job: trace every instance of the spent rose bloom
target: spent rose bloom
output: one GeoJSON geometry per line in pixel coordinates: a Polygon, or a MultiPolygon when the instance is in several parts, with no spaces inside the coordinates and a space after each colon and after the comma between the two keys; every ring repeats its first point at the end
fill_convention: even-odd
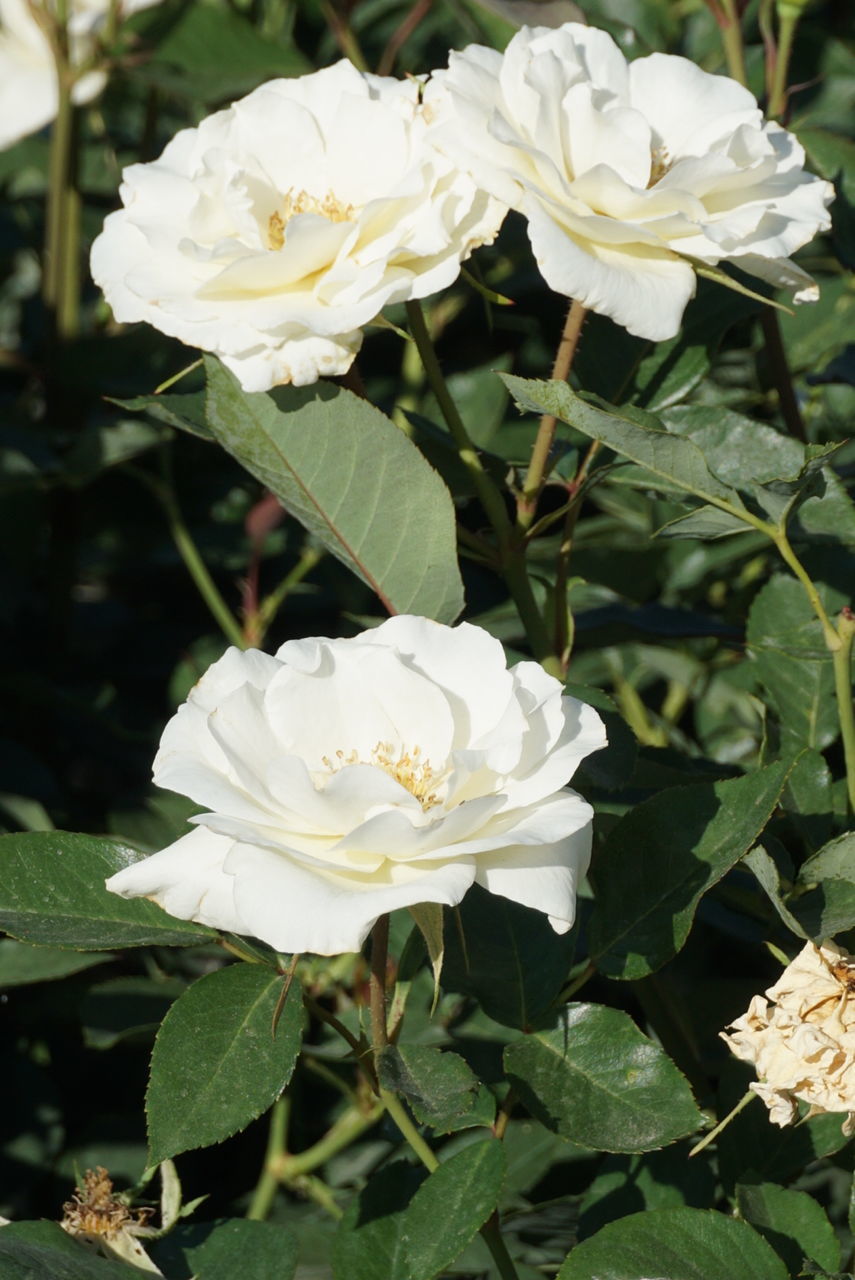
{"type": "Polygon", "coordinates": [[[155,782],[209,807],[188,836],[115,874],[106,885],[126,897],[150,897],[175,916],[262,939],[280,951],[331,954],[357,950],[381,913],[422,903],[458,904],[472,883],[547,914],[556,932],[568,931],[574,919],[577,886],[590,861],[592,808],[565,786],[582,758],[606,745],[604,726],[593,708],[562,694],[561,684],[532,661],[508,669],[500,643],[479,627],[464,623],[453,628],[413,616],[398,616],[349,640],[317,638],[286,642],[275,655],[231,649],[211,667],[167,726],[154,765],[155,782]]]}
{"type": "Polygon", "coordinates": [[[842,1128],[848,1136],[855,1132],[855,958],[828,939],[818,947],[809,941],[764,996],[753,996],[747,1012],[730,1025],[730,1034],[720,1033],[736,1057],[755,1064],[759,1080],[749,1086],[767,1104],[772,1122],[782,1127],[798,1119],[798,1099],[810,1104],[812,1114],[827,1112],[848,1113],[842,1128]]]}
{"type": "MultiPolygon", "coordinates": [[[[54,119],[58,105],[57,78],[54,58],[47,35],[36,15],[41,7],[48,16],[49,7],[38,0],[0,0],[0,150],[5,149],[29,134],[39,130],[54,119]]],[[[107,74],[99,68],[84,70],[85,65],[94,53],[98,36],[106,24],[110,9],[110,0],[69,0],[68,9],[69,54],[72,67],[81,71],[72,89],[72,100],[79,105],[90,101],[103,89],[107,74]]],[[[120,15],[124,16],[159,2],[159,0],[121,0],[120,15]]]]}
{"type": "Polygon", "coordinates": [[[92,250],[92,273],[120,321],[143,321],[189,344],[218,354],[247,391],[263,391],[279,384],[307,385],[326,375],[346,373],[360,347],[363,327],[376,319],[387,304],[428,296],[451,283],[474,248],[493,239],[505,211],[430,143],[431,123],[420,102],[420,83],[362,74],[346,60],[314,74],[269,82],[228,108],[177,134],[157,161],[126,168],[121,192],[124,208],[109,216],[92,250]]]}
{"type": "Polygon", "coordinates": [[[656,341],[674,336],[697,283],[691,259],[710,265],[728,262],[773,284],[797,289],[796,301],[814,300],[818,293],[811,279],[787,258],[830,223],[825,207],[834,195],[831,185],[804,172],[804,152],[794,136],[774,123],[765,123],[753,95],[733,80],[705,72],[684,58],[656,53],[630,63],[604,31],[572,23],[559,28],[521,28],[503,54],[477,45],[450,55],[449,70],[436,72],[426,97],[436,92],[451,98],[451,121],[440,134],[441,146],[497,198],[524,214],[538,266],[550,287],[615,320],[633,334],[656,341]]]}

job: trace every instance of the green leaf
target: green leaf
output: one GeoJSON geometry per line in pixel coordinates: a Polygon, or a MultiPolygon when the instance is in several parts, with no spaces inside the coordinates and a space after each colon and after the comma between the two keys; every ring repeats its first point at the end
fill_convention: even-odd
{"type": "Polygon", "coordinates": [[[92,950],[151,945],[190,945],[216,936],[210,928],[172,918],[155,904],[142,899],[126,900],[104,889],[105,878],[140,860],[140,853],[111,840],[88,835],[58,832],[29,832],[0,835],[0,928],[15,937],[34,944],[92,950]]]}
{"type": "Polygon", "coordinates": [[[855,833],[849,832],[832,841],[803,863],[798,874],[798,883],[809,890],[793,901],[792,909],[809,936],[817,942],[855,928],[855,833]]]}
{"type": "Polygon", "coordinates": [[[579,1239],[585,1239],[610,1222],[642,1209],[654,1210],[688,1205],[703,1209],[715,1201],[716,1181],[711,1163],[697,1158],[688,1160],[686,1146],[672,1146],[662,1150],[649,1152],[642,1155],[609,1155],[603,1161],[596,1176],[587,1189],[580,1204],[579,1239]]]}
{"type": "Polygon", "coordinates": [[[575,941],[574,933],[559,935],[551,928],[543,914],[487,892],[476,885],[467,894],[460,906],[446,913],[446,951],[443,978],[443,989],[474,995],[490,1017],[505,1025],[525,1029],[534,1026],[560,992],[572,963],[575,941]]]}
{"type": "Polygon", "coordinates": [[[744,521],[719,508],[708,505],[703,505],[697,509],[670,521],[656,530],[656,536],[669,539],[687,538],[711,541],[746,532],[746,525],[744,521]]]}
{"type": "Polygon", "coordinates": [[[836,740],[839,730],[834,688],[833,664],[818,621],[800,583],[788,575],[779,574],[772,577],[755,597],[748,616],[747,643],[773,707],[780,721],[785,744],[791,747],[805,746],[822,750],[836,740]]]}
{"type": "Polygon", "coordinates": [[[590,929],[591,954],[600,971],[611,977],[635,980],[655,971],[683,947],[689,932],[699,900],[752,846],[773,813],[794,762],[785,760],[738,779],[672,788],[640,804],[624,816],[611,831],[592,869],[597,894],[590,929]]]}
{"type": "Polygon", "coordinates": [[[420,932],[426,945],[434,979],[433,1007],[435,1007],[439,992],[444,956],[444,939],[443,935],[444,917],[442,904],[424,903],[410,906],[408,910],[420,932]]]}
{"type": "Polygon", "coordinates": [[[233,1280],[242,1275],[251,1280],[292,1280],[298,1262],[298,1240],[293,1231],[278,1223],[250,1221],[239,1219],[221,1219],[199,1224],[179,1224],[165,1237],[149,1246],[150,1254],[166,1276],[188,1278],[195,1275],[200,1280],[233,1280]]]}
{"type": "Polygon", "coordinates": [[[95,984],[89,990],[80,1005],[80,1017],[85,1045],[95,1049],[108,1050],[120,1042],[140,1038],[151,1040],[172,1003],[185,989],[185,982],[175,978],[150,978],[139,976],[126,976],[95,984]]]}
{"type": "Polygon", "coordinates": [[[91,1251],[68,1235],[56,1223],[40,1222],[26,1222],[0,1227],[0,1276],[5,1280],[133,1280],[145,1274],[135,1267],[93,1255],[91,1251]]]}
{"type": "Polygon", "coordinates": [[[254,29],[251,23],[231,10],[210,5],[181,6],[177,14],[174,9],[138,16],[132,25],[143,31],[147,42],[156,45],[152,56],[134,67],[134,76],[139,81],[183,98],[202,99],[207,102],[220,102],[247,92],[271,77],[299,75],[311,69],[293,45],[285,46],[254,29]]]}
{"type": "Polygon", "coordinates": [[[526,1107],[548,1128],[574,1142],[597,1150],[631,1153],[656,1149],[696,1131],[702,1120],[687,1081],[663,1050],[641,1033],[627,1013],[602,1006],[582,1003],[566,1006],[555,1029],[534,1033],[507,1046],[503,1054],[507,1076],[526,1107]]]}
{"type": "Polygon", "coordinates": [[[333,1280],[433,1280],[455,1260],[496,1207],[501,1192],[505,1163],[501,1142],[491,1140],[473,1143],[443,1162],[414,1192],[419,1174],[402,1164],[391,1165],[373,1178],[346,1211],[333,1242],[333,1280]]]}
{"type": "Polygon", "coordinates": [[[111,399],[110,402],[130,411],[147,413],[150,417],[208,441],[215,439],[205,420],[205,396],[203,390],[190,393],[178,393],[140,396],[130,399],[111,399]]]}
{"type": "Polygon", "coordinates": [[[775,1280],[788,1280],[786,1267],[762,1237],[746,1224],[716,1212],[687,1208],[673,1208],[632,1214],[606,1226],[594,1236],[578,1245],[570,1254],[559,1271],[557,1280],[638,1280],[642,1276],[659,1280],[737,1280],[775,1280]]]}
{"type": "Polygon", "coordinates": [[[796,936],[806,940],[808,936],[798,919],[792,913],[784,901],[779,871],[775,861],[763,845],[759,844],[749,851],[743,860],[752,872],[765,892],[781,920],[796,936]]]}
{"type": "Polygon", "coordinates": [[[524,411],[551,414],[644,467],[652,476],[651,484],[661,480],[668,492],[675,488],[706,500],[716,497],[742,507],[736,491],[717,479],[710,470],[701,451],[693,441],[665,430],[658,418],[641,410],[626,407],[620,408],[576,395],[566,383],[523,379],[512,375],[501,375],[518,405],[524,411]]]}
{"type": "Polygon", "coordinates": [[[428,1125],[438,1133],[447,1133],[475,1126],[491,1124],[495,1116],[495,1103],[489,1091],[482,1086],[465,1061],[455,1053],[425,1045],[406,1044],[399,1046],[388,1045],[381,1055],[379,1072],[381,1084],[387,1089],[404,1097],[420,1123],[428,1125]]]}
{"type": "Polygon", "coordinates": [[[206,356],[208,424],[221,445],[277,496],[285,508],[376,593],[391,613],[415,613],[444,622],[454,621],[463,606],[463,590],[457,563],[454,508],[448,490],[408,438],[371,404],[347,391],[322,382],[307,388],[280,388],[271,393],[243,393],[235,377],[216,360],[206,356]]]}
{"type": "Polygon", "coordinates": [[[47,947],[40,947],[8,938],[0,941],[0,989],[15,987],[59,979],[107,962],[114,958],[109,955],[98,954],[94,955],[47,947]]]}
{"type": "Polygon", "coordinates": [[[302,1028],[301,984],[293,982],[286,998],[274,1037],[271,1024],[285,979],[262,965],[237,963],[197,980],[169,1009],[154,1045],[146,1104],[152,1165],[179,1153],[223,1141],[268,1109],[289,1081],[299,1052],[302,1028]]]}
{"type": "Polygon", "coordinates": [[[841,1250],[835,1231],[819,1204],[805,1192],[784,1188],[773,1183],[737,1184],[736,1201],[740,1216],[754,1227],[769,1243],[784,1261],[792,1277],[800,1276],[805,1258],[825,1269],[836,1271],[841,1265],[841,1250]]]}

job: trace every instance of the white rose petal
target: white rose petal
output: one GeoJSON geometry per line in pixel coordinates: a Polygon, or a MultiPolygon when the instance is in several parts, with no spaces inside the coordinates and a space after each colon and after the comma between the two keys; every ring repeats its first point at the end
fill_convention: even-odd
{"type": "Polygon", "coordinates": [[[848,1133],[855,1122],[855,958],[831,941],[826,941],[819,947],[809,941],[764,996],[753,996],[747,1012],[730,1025],[730,1034],[720,1033],[736,1057],[754,1064],[760,1080],[749,1087],[767,1104],[772,1122],[782,1127],[798,1119],[798,1099],[810,1104],[813,1114],[824,1112],[847,1113],[843,1131],[848,1133]]]}
{"type": "Polygon", "coordinates": [[[552,288],[615,320],[633,334],[656,341],[674,336],[697,283],[690,258],[712,265],[727,261],[777,286],[796,289],[795,302],[815,300],[815,285],[788,257],[831,223],[825,208],[834,196],[832,185],[804,172],[804,152],[794,137],[774,123],[765,123],[754,96],[735,81],[705,72],[684,58],[656,53],[628,63],[608,33],[571,22],[560,28],[521,28],[503,54],[476,45],[450,55],[449,70],[435,72],[425,94],[428,105],[437,94],[438,143],[486,189],[527,218],[532,246],[542,274],[552,288]]]}
{"type": "Polygon", "coordinates": [[[299,79],[273,81],[172,139],[157,162],[127,168],[121,190],[124,208],[109,217],[92,250],[92,273],[120,321],[143,321],[189,344],[218,354],[249,392],[281,384],[305,385],[348,370],[361,344],[363,327],[377,318],[386,304],[424,297],[452,283],[472,249],[493,239],[506,210],[430,144],[430,115],[420,106],[420,84],[363,74],[346,61],[299,79]]]}
{"type": "Polygon", "coordinates": [[[119,872],[108,881],[108,889],[129,898],[147,896],[178,917],[261,938],[280,951],[332,954],[358,949],[379,916],[393,909],[429,902],[456,905],[473,883],[544,913],[559,933],[573,924],[577,888],[590,859],[592,810],[567,784],[581,759],[606,745],[604,726],[594,709],[563,694],[559,683],[530,661],[509,670],[499,641],[469,623],[453,627],[401,615],[350,640],[312,639],[285,643],[275,656],[231,649],[209,669],[165,729],[154,767],[155,781],[210,808],[193,820],[196,828],[167,848],[119,872]]]}
{"type": "MultiPolygon", "coordinates": [[[[57,112],[58,98],[55,62],[47,36],[34,15],[37,0],[0,0],[0,151],[52,122],[57,112]]],[[[80,67],[92,57],[98,36],[107,21],[110,10],[110,0],[69,0],[68,15],[69,54],[72,67],[80,67]]],[[[72,101],[79,105],[91,101],[104,88],[106,73],[95,68],[79,76],[72,89],[72,101]]],[[[160,0],[123,0],[120,6],[120,17],[155,4],[160,0]]]]}

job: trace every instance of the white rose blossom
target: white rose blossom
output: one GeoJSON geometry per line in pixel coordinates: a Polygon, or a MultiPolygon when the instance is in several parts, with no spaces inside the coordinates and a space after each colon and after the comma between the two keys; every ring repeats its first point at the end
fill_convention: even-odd
{"type": "Polygon", "coordinates": [[[828,939],[818,947],[809,941],[764,996],[753,996],[747,1012],[730,1025],[730,1034],[720,1033],[736,1057],[755,1064],[759,1080],[749,1086],[767,1105],[772,1123],[784,1127],[798,1119],[798,1099],[810,1104],[812,1114],[828,1112],[848,1113],[842,1127],[846,1135],[855,1133],[855,958],[828,939]]]}
{"type": "MultiPolygon", "coordinates": [[[[0,0],[0,151],[52,122],[58,110],[57,76],[54,58],[47,35],[37,16],[39,9],[43,9],[45,21],[49,20],[50,8],[39,0],[0,0]]],[[[68,0],[68,33],[70,65],[81,70],[72,90],[72,100],[77,106],[90,101],[104,88],[106,72],[98,68],[82,70],[95,51],[98,37],[107,22],[111,0],[68,0]]],[[[159,2],[155,0],[122,0],[119,11],[121,17],[159,2]]]]}
{"type": "Polygon", "coordinates": [[[477,45],[450,55],[449,70],[435,72],[425,100],[434,92],[450,96],[451,119],[440,136],[442,147],[489,192],[525,216],[537,264],[551,288],[616,321],[631,333],[655,341],[675,336],[686,304],[696,291],[696,276],[690,258],[709,265],[727,262],[774,285],[797,289],[795,301],[816,300],[816,285],[788,256],[830,225],[826,207],[834,193],[831,185],[803,171],[804,153],[796,138],[775,123],[765,123],[752,93],[731,79],[707,73],[684,58],[656,53],[629,63],[607,32],[572,23],[559,28],[521,28],[503,54],[477,45]]]}
{"type": "Polygon", "coordinates": [[[592,808],[565,785],[582,759],[607,743],[601,719],[590,706],[562,694],[561,684],[532,661],[508,669],[500,643],[477,626],[464,623],[452,628],[417,617],[398,616],[351,639],[313,638],[285,643],[275,655],[231,649],[210,668],[166,727],[154,765],[155,782],[210,808],[193,820],[197,828],[169,847],[122,870],[107,881],[107,888],[128,898],[147,896],[178,917],[261,939],[280,951],[334,954],[358,950],[380,914],[423,903],[458,904],[473,883],[546,914],[557,933],[568,931],[574,919],[577,887],[590,858],[592,808]]]}
{"type": "Polygon", "coordinates": [[[307,385],[326,375],[346,373],[360,347],[363,327],[376,319],[385,305],[427,296],[451,284],[474,247],[493,240],[505,211],[430,143],[431,122],[420,102],[421,84],[359,73],[347,60],[298,79],[270,81],[227,109],[176,135],[156,162],[126,168],[121,191],[124,208],[109,216],[92,250],[92,273],[120,321],[143,321],[189,344],[218,354],[247,391],[263,391],[279,384],[307,385]]]}

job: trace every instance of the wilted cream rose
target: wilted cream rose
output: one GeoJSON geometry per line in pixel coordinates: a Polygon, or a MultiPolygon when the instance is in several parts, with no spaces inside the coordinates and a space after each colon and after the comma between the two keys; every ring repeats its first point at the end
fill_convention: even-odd
{"type": "Polygon", "coordinates": [[[825,207],[833,197],[832,185],[804,172],[804,152],[794,136],[764,118],[752,94],[733,80],[705,72],[684,58],[656,53],[629,63],[607,32],[569,22],[559,29],[521,28],[503,54],[477,45],[450,55],[449,70],[435,73],[425,99],[437,92],[450,97],[451,119],[440,136],[442,145],[485,189],[525,216],[538,266],[550,287],[615,320],[633,334],[656,341],[674,336],[697,283],[692,260],[710,265],[727,262],[776,285],[797,290],[795,301],[814,300],[818,293],[812,279],[787,259],[830,223],[825,207]]]}
{"type": "MultiPolygon", "coordinates": [[[[41,0],[0,0],[0,149],[4,149],[54,120],[58,104],[57,75],[50,43],[38,16],[41,9],[46,19],[52,10],[41,0]]],[[[69,54],[72,67],[81,70],[72,90],[72,100],[77,104],[87,103],[100,92],[106,80],[105,71],[97,68],[83,70],[95,51],[98,36],[106,23],[110,9],[110,0],[69,0],[68,9],[69,54]]],[[[160,0],[122,0],[118,10],[120,17],[155,4],[160,0]]]]}
{"type": "Polygon", "coordinates": [[[829,940],[817,946],[809,942],[764,996],[753,996],[747,1012],[730,1026],[730,1034],[720,1033],[736,1057],[754,1064],[759,1080],[749,1086],[767,1104],[772,1122],[782,1127],[798,1119],[798,1100],[809,1103],[813,1113],[830,1112],[848,1113],[842,1129],[849,1135],[855,1130],[855,958],[829,940]]]}
{"type": "Polygon", "coordinates": [[[563,694],[561,684],[531,661],[509,669],[500,643],[475,625],[449,627],[417,617],[399,616],[353,638],[288,641],[275,655],[231,649],[209,669],[165,730],[154,766],[155,781],[208,807],[189,836],[111,877],[106,886],[125,897],[149,897],[175,916],[262,939],[279,951],[330,954],[358,950],[377,918],[392,909],[425,903],[458,904],[473,883],[546,914],[557,932],[566,932],[574,920],[577,885],[589,866],[592,808],[566,785],[582,758],[606,745],[603,723],[592,708],[563,694]]]}
{"type": "Polygon", "coordinates": [[[271,81],[228,108],[177,134],[157,161],[127,168],[121,190],[124,208],[109,217],[92,250],[92,273],[120,321],[143,321],[189,344],[218,354],[247,391],[263,391],[279,384],[307,385],[322,376],[346,373],[362,343],[362,330],[389,304],[426,296],[450,284],[475,246],[493,240],[505,210],[430,144],[430,122],[420,103],[421,84],[364,74],[345,61],[298,79],[271,81]]]}

